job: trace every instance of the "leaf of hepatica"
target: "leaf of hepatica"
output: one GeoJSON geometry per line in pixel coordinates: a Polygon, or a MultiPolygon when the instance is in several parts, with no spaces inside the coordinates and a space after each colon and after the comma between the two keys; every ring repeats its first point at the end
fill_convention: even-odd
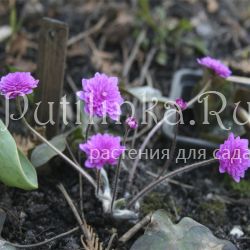
{"type": "MultiPolygon", "coordinates": [[[[31,157],[31,161],[32,163],[35,167],[39,167],[45,164],[55,156],[58,154],[46,144],[44,143],[43,143],[39,145],[32,151],[31,157]]],[[[59,151],[63,152],[66,148],[66,135],[64,134],[62,134],[55,137],[51,140],[50,141],[51,144],[56,147],[59,151]]]]}
{"type": "MultiPolygon", "coordinates": [[[[44,143],[43,143],[39,145],[32,151],[31,157],[31,161],[32,163],[35,167],[39,167],[45,164],[58,154],[46,144],[44,143]]],[[[77,127],[63,134],[56,136],[50,140],[50,143],[54,146],[61,152],[63,152],[66,148],[67,142],[66,140],[69,135],[71,138],[70,142],[71,141],[81,140],[81,142],[83,138],[82,135],[82,129],[81,127],[77,127]]]]}
{"type": "Polygon", "coordinates": [[[169,101],[169,99],[163,96],[162,95],[161,91],[150,86],[144,86],[142,87],[135,87],[127,89],[124,91],[126,92],[133,96],[143,103],[144,102],[149,102],[156,101],[156,100],[160,103],[164,103],[169,101]]]}
{"type": "Polygon", "coordinates": [[[9,186],[14,187],[20,188],[26,190],[30,190],[38,188],[37,175],[35,169],[31,163],[23,154],[20,150],[18,150],[14,139],[9,132],[6,127],[4,123],[0,119],[0,143],[1,147],[0,152],[0,180],[5,184],[9,186]]]}
{"type": "Polygon", "coordinates": [[[137,239],[133,245],[130,250],[183,250],[199,250],[203,249],[210,250],[238,250],[231,242],[217,238],[212,233],[208,228],[188,217],[183,218],[178,224],[173,224],[167,214],[164,210],[158,210],[151,216],[151,221],[146,230],[145,234],[137,239]]]}

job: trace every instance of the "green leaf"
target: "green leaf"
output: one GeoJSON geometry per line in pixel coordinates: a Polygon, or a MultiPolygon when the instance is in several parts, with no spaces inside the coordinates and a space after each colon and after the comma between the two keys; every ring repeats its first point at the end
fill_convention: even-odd
{"type": "MultiPolygon", "coordinates": [[[[31,160],[32,164],[36,167],[39,167],[45,164],[55,156],[58,154],[45,143],[42,144],[38,145],[32,152],[31,156],[31,160]]],[[[51,144],[56,147],[59,151],[63,152],[66,148],[66,138],[67,134],[62,134],[55,137],[51,140],[50,141],[51,144]]]]}
{"type": "Polygon", "coordinates": [[[151,27],[153,29],[157,29],[157,26],[151,14],[150,5],[150,4],[149,0],[139,0],[138,4],[139,6],[138,17],[151,27]]]}
{"type": "Polygon", "coordinates": [[[208,228],[202,225],[190,218],[186,217],[181,220],[178,224],[173,224],[167,214],[164,210],[158,210],[151,216],[151,221],[147,227],[145,234],[138,239],[129,250],[172,250],[176,249],[181,250],[199,250],[203,249],[210,250],[221,250],[225,249],[230,250],[238,250],[231,242],[217,238],[212,233],[208,228]]]}
{"type": "Polygon", "coordinates": [[[0,119],[0,143],[1,147],[0,154],[0,180],[5,184],[12,187],[15,187],[27,190],[30,190],[38,188],[37,178],[36,171],[33,166],[28,159],[24,156],[22,152],[18,150],[14,139],[9,132],[6,127],[4,123],[0,119]]]}
{"type": "Polygon", "coordinates": [[[166,65],[167,61],[167,52],[165,50],[161,50],[157,53],[156,58],[156,62],[161,65],[163,66],[166,65]]]}
{"type": "Polygon", "coordinates": [[[164,103],[169,101],[169,99],[163,96],[162,95],[161,91],[152,87],[148,86],[145,86],[141,87],[136,87],[127,89],[126,92],[140,100],[142,103],[145,102],[150,102],[158,100],[158,102],[164,103]]]}
{"type": "MultiPolygon", "coordinates": [[[[82,129],[80,126],[78,126],[60,135],[56,136],[49,141],[52,145],[56,147],[60,152],[62,152],[66,149],[67,143],[67,137],[69,142],[73,142],[79,140],[83,140],[82,129]]],[[[39,167],[45,164],[58,154],[45,143],[43,143],[39,145],[32,151],[31,157],[31,161],[32,163],[35,167],[39,167]]]]}
{"type": "Polygon", "coordinates": [[[203,55],[209,54],[209,52],[205,42],[204,41],[200,39],[195,37],[196,38],[186,39],[184,40],[183,43],[189,46],[194,48],[197,52],[203,55]]]}

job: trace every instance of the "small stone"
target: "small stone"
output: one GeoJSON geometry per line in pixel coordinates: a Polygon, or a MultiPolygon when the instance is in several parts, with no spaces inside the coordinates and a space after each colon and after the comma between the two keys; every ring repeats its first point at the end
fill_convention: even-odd
{"type": "Polygon", "coordinates": [[[239,238],[243,236],[244,234],[244,233],[241,228],[241,226],[234,226],[232,230],[231,230],[229,234],[236,237],[237,238],[239,238]]]}

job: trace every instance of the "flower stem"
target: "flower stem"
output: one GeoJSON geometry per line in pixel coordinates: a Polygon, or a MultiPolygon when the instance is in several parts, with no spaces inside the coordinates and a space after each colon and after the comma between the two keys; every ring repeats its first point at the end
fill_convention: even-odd
{"type": "MultiPolygon", "coordinates": [[[[80,204],[80,208],[82,217],[84,217],[83,206],[83,183],[82,176],[79,172],[79,192],[80,204]]],[[[85,133],[85,139],[84,137],[85,142],[87,142],[89,134],[91,128],[91,124],[89,123],[88,123],[85,133]]],[[[79,153],[79,157],[80,159],[80,155],[79,153]]]]}
{"type": "MultiPolygon", "coordinates": [[[[158,179],[166,172],[167,172],[168,169],[173,159],[176,147],[178,127],[179,123],[176,123],[174,131],[174,136],[170,151],[169,159],[167,159],[160,173],[156,179],[158,179]]],[[[176,113],[176,122],[177,122],[179,117],[179,113],[177,111],[176,113]]]]}
{"type": "Polygon", "coordinates": [[[85,142],[87,142],[89,135],[90,129],[91,131],[91,125],[93,124],[89,123],[88,123],[85,134],[85,139],[84,137],[85,142]]]}
{"type": "MultiPolygon", "coordinates": [[[[45,138],[33,128],[29,124],[23,115],[22,120],[23,122],[27,128],[43,142],[45,143],[53,150],[63,159],[69,164],[77,171],[86,179],[90,182],[95,189],[97,187],[95,180],[86,172],[77,164],[75,163],[69,158],[65,155],[53,145],[45,138]]],[[[17,107],[20,114],[22,114],[21,107],[21,105],[19,97],[17,99],[17,107]]]]}
{"type": "Polygon", "coordinates": [[[100,169],[97,169],[96,172],[97,187],[96,188],[96,196],[99,197],[100,189],[100,184],[101,180],[100,169]]]}
{"type": "MultiPolygon", "coordinates": [[[[113,194],[111,202],[111,215],[113,212],[114,201],[116,200],[118,187],[118,183],[120,174],[121,165],[122,153],[119,158],[118,163],[116,169],[114,184],[113,194]]],[[[129,130],[127,127],[126,129],[123,141],[123,147],[125,144],[128,136],[129,130]]]]}
{"type": "MultiPolygon", "coordinates": [[[[143,152],[146,146],[151,138],[158,130],[162,125],[164,121],[164,118],[158,122],[154,128],[153,126],[153,128],[145,139],[138,152],[143,152]]],[[[128,186],[127,189],[129,193],[133,182],[133,181],[136,170],[141,156],[142,155],[138,154],[135,160],[130,173],[129,176],[128,182],[128,186]]]]}
{"type": "MultiPolygon", "coordinates": [[[[155,133],[160,129],[164,122],[166,118],[170,118],[164,116],[163,119],[158,122],[154,128],[153,128],[145,139],[140,148],[138,152],[143,152],[147,145],[150,140],[155,133]]],[[[139,153],[135,159],[135,160],[129,175],[128,185],[127,189],[129,193],[132,185],[136,170],[138,166],[139,161],[141,156],[141,153],[139,153]]],[[[198,100],[200,95],[206,91],[209,87],[212,81],[210,78],[200,92],[193,98],[187,103],[187,107],[191,106],[194,103],[198,100]]],[[[169,116],[173,115],[175,113],[171,113],[169,116]]]]}
{"type": "Polygon", "coordinates": [[[183,173],[188,172],[199,167],[207,166],[208,165],[217,161],[218,160],[213,158],[211,159],[200,162],[194,163],[190,165],[183,167],[180,168],[167,174],[164,176],[158,179],[157,179],[151,183],[143,189],[128,203],[127,207],[129,208],[135,204],[138,200],[144,196],[149,192],[155,188],[156,186],[165,181],[169,178],[171,178],[183,173]]]}

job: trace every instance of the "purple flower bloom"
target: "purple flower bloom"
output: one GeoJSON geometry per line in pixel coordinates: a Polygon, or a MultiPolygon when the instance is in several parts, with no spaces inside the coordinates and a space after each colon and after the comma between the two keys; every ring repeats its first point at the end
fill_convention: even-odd
{"type": "Polygon", "coordinates": [[[132,117],[128,117],[125,122],[130,129],[134,129],[138,128],[138,123],[136,119],[137,118],[132,117]]]}
{"type": "Polygon", "coordinates": [[[10,73],[5,76],[2,77],[0,81],[0,91],[3,96],[4,94],[7,99],[13,99],[17,97],[18,96],[23,96],[27,94],[29,94],[33,92],[33,88],[36,88],[38,84],[39,80],[36,80],[32,77],[30,72],[16,72],[14,73],[10,73]]]}
{"type": "Polygon", "coordinates": [[[178,106],[179,106],[181,110],[185,110],[187,107],[187,103],[181,98],[177,98],[179,99],[175,99],[177,100],[175,101],[178,106]]]}
{"type": "Polygon", "coordinates": [[[97,134],[93,136],[84,144],[80,144],[79,146],[81,150],[85,152],[87,156],[87,160],[85,162],[85,166],[88,168],[95,168],[100,169],[105,165],[107,164],[112,165],[116,165],[118,161],[119,156],[125,151],[125,147],[121,145],[121,139],[120,137],[116,137],[108,134],[97,134]]]}
{"type": "Polygon", "coordinates": [[[118,87],[118,77],[110,77],[104,74],[96,73],[94,77],[89,79],[82,79],[83,91],[76,92],[78,97],[85,102],[85,110],[88,114],[97,116],[102,117],[107,114],[110,118],[114,120],[118,120],[121,113],[120,105],[123,103],[123,99],[120,94],[118,87]]]}
{"type": "Polygon", "coordinates": [[[229,138],[223,143],[225,144],[221,144],[219,149],[216,154],[217,159],[219,159],[219,163],[220,163],[219,169],[220,173],[224,173],[226,172],[233,177],[233,178],[236,182],[240,182],[240,178],[244,178],[245,172],[250,166],[250,162],[248,144],[248,140],[246,139],[240,139],[240,137],[235,138],[233,133],[230,133],[229,138]]]}
{"type": "Polygon", "coordinates": [[[230,69],[219,60],[209,57],[203,57],[205,58],[197,59],[197,61],[198,63],[203,66],[211,70],[217,75],[223,78],[225,78],[229,77],[232,73],[230,69]]]}

